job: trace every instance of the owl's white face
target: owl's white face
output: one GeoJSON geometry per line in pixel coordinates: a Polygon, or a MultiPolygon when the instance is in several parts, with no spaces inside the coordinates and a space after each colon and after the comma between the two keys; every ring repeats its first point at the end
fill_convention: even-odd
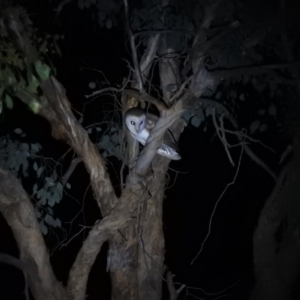
{"type": "Polygon", "coordinates": [[[125,115],[125,123],[130,132],[136,135],[141,133],[145,127],[146,125],[146,116],[145,112],[141,109],[137,108],[133,108],[129,110],[128,110],[125,115]]]}
{"type": "MultiPolygon", "coordinates": [[[[145,145],[150,133],[154,126],[156,121],[154,120],[158,117],[154,117],[150,114],[146,114],[142,109],[138,108],[132,108],[125,113],[124,120],[127,128],[130,132],[133,139],[137,141],[143,145],[145,145]]],[[[175,148],[163,142],[157,151],[157,153],[170,159],[177,160],[181,159],[180,155],[175,148]]]]}

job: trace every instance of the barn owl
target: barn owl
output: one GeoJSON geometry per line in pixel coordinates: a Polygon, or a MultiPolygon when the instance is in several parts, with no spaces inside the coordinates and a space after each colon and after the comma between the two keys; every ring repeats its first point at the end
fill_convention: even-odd
{"type": "MultiPolygon", "coordinates": [[[[146,114],[142,109],[138,108],[130,108],[125,114],[125,123],[133,138],[138,141],[144,146],[151,131],[158,119],[158,117],[152,114],[146,114]]],[[[165,136],[162,144],[157,151],[157,153],[163,156],[173,160],[179,160],[182,158],[177,151],[176,145],[172,142],[174,139],[170,132],[167,132],[167,135],[165,136]]]]}

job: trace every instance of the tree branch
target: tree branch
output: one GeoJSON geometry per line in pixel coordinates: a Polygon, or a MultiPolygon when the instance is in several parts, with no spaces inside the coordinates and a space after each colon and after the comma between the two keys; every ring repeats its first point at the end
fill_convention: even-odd
{"type": "Polygon", "coordinates": [[[86,286],[89,274],[95,260],[104,242],[115,234],[117,234],[117,230],[124,229],[135,214],[139,201],[148,195],[145,190],[145,186],[141,183],[139,179],[135,174],[132,174],[127,181],[127,185],[122,194],[122,196],[115,207],[110,214],[94,225],[82,246],[70,271],[68,283],[68,290],[71,295],[73,300],[81,300],[85,299],[86,286]],[[133,197],[133,195],[141,195],[141,197],[133,197]]]}
{"type": "Polygon", "coordinates": [[[67,182],[74,171],[76,167],[76,166],[83,160],[78,157],[77,157],[73,159],[72,160],[68,169],[65,173],[61,179],[61,183],[63,184],[63,187],[67,182]]]}
{"type": "Polygon", "coordinates": [[[150,170],[151,164],[156,154],[157,150],[160,146],[163,140],[164,135],[168,128],[169,128],[178,120],[180,116],[185,110],[184,105],[185,101],[189,102],[188,101],[190,95],[186,94],[178,101],[172,107],[165,111],[161,112],[161,115],[151,132],[147,140],[146,144],[139,157],[135,168],[136,172],[141,175],[144,175],[150,170]]]}
{"type": "MultiPolygon", "coordinates": [[[[111,184],[110,179],[105,167],[105,162],[100,155],[96,147],[90,140],[87,133],[74,117],[68,100],[66,96],[65,91],[58,81],[53,77],[52,77],[41,84],[44,94],[48,101],[55,115],[55,123],[60,123],[60,132],[59,136],[63,135],[64,139],[75,151],[78,155],[80,159],[82,159],[90,175],[91,181],[91,185],[96,196],[97,201],[103,215],[106,215],[112,208],[115,204],[117,200],[114,190],[111,184]]],[[[53,118],[49,119],[46,115],[42,115],[52,123],[53,118]]]]}
{"type": "Polygon", "coordinates": [[[55,300],[58,299],[69,299],[63,287],[56,279],[49,261],[49,257],[34,211],[34,209],[26,193],[20,183],[10,171],[6,171],[0,168],[0,210],[11,228],[17,243],[20,253],[21,260],[26,267],[29,281],[29,286],[35,299],[55,300]]]}
{"type": "Polygon", "coordinates": [[[143,93],[144,91],[143,79],[141,73],[140,66],[138,62],[138,60],[135,43],[135,38],[131,30],[129,20],[129,16],[128,1],[126,0],[124,0],[125,14],[126,23],[126,27],[130,42],[131,49],[133,57],[133,61],[135,70],[136,77],[138,82],[138,87],[139,91],[143,93]]]}
{"type": "Polygon", "coordinates": [[[0,253],[0,263],[3,263],[11,265],[23,271],[25,283],[25,292],[24,290],[26,300],[30,300],[29,292],[28,288],[29,288],[28,284],[28,280],[26,270],[26,266],[21,260],[14,257],[13,256],[2,253],[0,253]]]}

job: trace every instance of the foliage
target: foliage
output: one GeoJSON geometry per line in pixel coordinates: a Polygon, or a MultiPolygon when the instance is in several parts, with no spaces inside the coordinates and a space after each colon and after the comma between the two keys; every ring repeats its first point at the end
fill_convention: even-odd
{"type": "MultiPolygon", "coordinates": [[[[26,143],[18,140],[7,135],[0,139],[0,164],[1,168],[12,171],[21,182],[23,178],[28,178],[30,172],[30,179],[36,182],[33,186],[33,190],[31,196],[35,204],[34,206],[36,215],[39,220],[42,232],[45,236],[48,232],[48,226],[61,227],[61,221],[53,216],[53,212],[52,207],[61,201],[63,194],[63,185],[59,180],[55,169],[49,171],[44,164],[42,157],[38,154],[43,147],[38,143],[26,143]]],[[[18,128],[13,131],[22,138],[26,136],[21,129],[18,128]]]]}
{"type": "MultiPolygon", "coordinates": [[[[0,114],[3,108],[3,102],[7,108],[12,109],[14,100],[13,99],[17,94],[19,90],[24,89],[31,94],[32,99],[30,103],[29,108],[35,113],[37,113],[39,109],[39,89],[40,81],[48,78],[51,72],[55,72],[55,70],[50,68],[45,62],[48,60],[49,64],[52,65],[47,54],[61,54],[57,42],[62,37],[58,35],[47,35],[39,32],[33,29],[27,14],[22,8],[18,8],[14,16],[16,18],[14,28],[10,28],[9,26],[1,26],[0,31],[1,42],[0,47],[0,114]],[[18,34],[18,22],[22,22],[30,40],[25,45],[20,42],[19,49],[14,45],[9,36],[13,34],[18,34]],[[28,57],[24,57],[24,52],[22,51],[24,47],[30,47],[33,45],[38,53],[38,57],[32,59],[32,61],[29,61],[28,57]]],[[[6,17],[5,11],[3,11],[3,15],[0,14],[0,21],[3,25],[6,17]]]]}

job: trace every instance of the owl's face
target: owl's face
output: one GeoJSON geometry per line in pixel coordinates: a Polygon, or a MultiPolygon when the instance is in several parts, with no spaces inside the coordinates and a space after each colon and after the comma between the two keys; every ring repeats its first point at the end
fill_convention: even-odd
{"type": "Polygon", "coordinates": [[[138,108],[133,108],[129,110],[128,110],[125,115],[125,123],[130,132],[134,134],[139,134],[142,132],[146,125],[146,115],[144,111],[142,109],[138,108]]]}

